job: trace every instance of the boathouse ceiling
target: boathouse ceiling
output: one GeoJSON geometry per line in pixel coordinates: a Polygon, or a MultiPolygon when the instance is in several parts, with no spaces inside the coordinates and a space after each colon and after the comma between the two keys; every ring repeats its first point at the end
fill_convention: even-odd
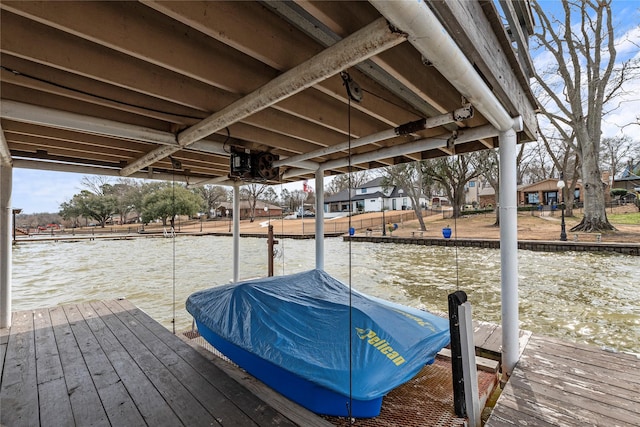
{"type": "Polygon", "coordinates": [[[229,183],[229,175],[243,181],[286,182],[313,177],[317,168],[327,175],[394,164],[497,147],[499,130],[506,130],[504,116],[522,119],[516,127],[519,143],[536,139],[535,101],[529,88],[527,71],[531,66],[525,39],[533,27],[527,2],[502,0],[500,12],[493,1],[386,2],[382,1],[154,1],[96,2],[4,1],[0,2],[1,127],[0,158],[5,166],[144,178],[184,180],[190,184],[229,183]],[[419,5],[429,25],[402,16],[401,7],[419,5]]]}

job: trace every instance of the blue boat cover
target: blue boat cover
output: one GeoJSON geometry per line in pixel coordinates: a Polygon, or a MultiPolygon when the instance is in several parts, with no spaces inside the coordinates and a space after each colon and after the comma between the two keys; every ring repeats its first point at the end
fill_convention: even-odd
{"type": "Polygon", "coordinates": [[[194,293],[187,300],[186,307],[193,317],[226,340],[270,362],[307,380],[340,394],[362,400],[378,398],[412,378],[426,364],[432,363],[437,352],[450,342],[448,320],[427,312],[358,293],[319,269],[292,275],[272,277],[225,285],[194,293]],[[350,391],[350,365],[352,376],[352,387],[350,391]]]}

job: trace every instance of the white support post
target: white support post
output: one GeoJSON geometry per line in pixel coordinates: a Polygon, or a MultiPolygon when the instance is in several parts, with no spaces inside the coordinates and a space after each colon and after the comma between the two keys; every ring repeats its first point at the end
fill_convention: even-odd
{"type": "Polygon", "coordinates": [[[240,193],[239,195],[240,185],[238,182],[234,182],[233,189],[233,260],[233,282],[236,283],[239,281],[239,265],[240,243],[240,193]]]}
{"type": "Polygon", "coordinates": [[[12,183],[12,167],[7,165],[0,164],[0,328],[8,328],[11,324],[11,292],[12,262],[12,238],[11,234],[12,226],[12,209],[11,205],[12,183]]]}
{"type": "Polygon", "coordinates": [[[516,164],[516,146],[517,140],[515,130],[511,129],[499,133],[500,176],[499,181],[500,246],[501,260],[502,335],[502,371],[508,380],[518,360],[519,352],[518,273],[517,214],[517,187],[516,164]]]}
{"type": "Polygon", "coordinates": [[[458,306],[458,313],[460,325],[460,336],[465,398],[465,403],[468,420],[468,425],[472,427],[481,427],[481,411],[479,399],[478,381],[475,354],[475,347],[473,337],[474,328],[472,322],[472,312],[470,303],[468,301],[458,306]]]}
{"type": "Polygon", "coordinates": [[[316,200],[315,235],[316,269],[324,270],[324,195],[323,191],[324,175],[323,171],[317,170],[315,176],[316,200]]]}

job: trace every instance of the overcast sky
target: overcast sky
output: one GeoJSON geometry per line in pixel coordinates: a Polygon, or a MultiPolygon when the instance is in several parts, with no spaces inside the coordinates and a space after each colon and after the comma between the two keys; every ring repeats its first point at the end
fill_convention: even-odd
{"type": "MultiPolygon", "coordinates": [[[[80,182],[84,175],[80,174],[13,168],[13,179],[12,207],[23,209],[23,213],[58,212],[61,203],[69,200],[82,189],[80,182]]],[[[618,47],[618,59],[623,60],[640,57],[640,0],[614,0],[613,5],[617,36],[621,42],[618,47]]],[[[610,137],[626,134],[636,141],[640,142],[640,126],[629,126],[622,130],[621,127],[633,121],[640,112],[640,80],[626,82],[625,89],[627,95],[621,107],[606,117],[603,123],[603,136],[610,137]]],[[[559,10],[560,2],[556,0],[543,1],[539,3],[551,13],[559,10]]],[[[286,185],[288,189],[293,190],[297,188],[302,189],[302,183],[286,185]]],[[[309,184],[313,187],[315,182],[310,179],[309,184]]]]}

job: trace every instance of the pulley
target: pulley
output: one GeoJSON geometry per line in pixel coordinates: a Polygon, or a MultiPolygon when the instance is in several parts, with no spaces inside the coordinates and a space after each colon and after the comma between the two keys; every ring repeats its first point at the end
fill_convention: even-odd
{"type": "Polygon", "coordinates": [[[355,81],[351,79],[350,75],[346,72],[341,72],[341,77],[346,88],[348,97],[352,100],[359,103],[362,99],[362,91],[359,85],[355,81]]]}

